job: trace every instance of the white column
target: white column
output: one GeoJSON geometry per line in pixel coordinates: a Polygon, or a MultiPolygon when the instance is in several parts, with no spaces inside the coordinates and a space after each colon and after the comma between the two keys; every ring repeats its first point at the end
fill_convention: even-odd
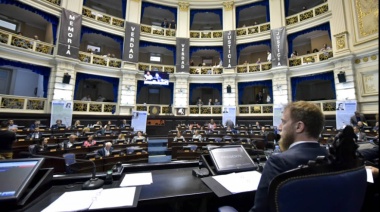
{"type": "Polygon", "coordinates": [[[291,91],[291,86],[290,79],[288,82],[288,74],[287,76],[288,68],[286,67],[279,67],[281,68],[276,68],[276,70],[272,70],[273,76],[272,80],[273,90],[273,104],[276,105],[284,105],[290,102],[291,100],[291,94],[290,89],[291,91]]]}
{"type": "Polygon", "coordinates": [[[345,57],[345,59],[341,59],[334,61],[334,79],[335,83],[336,97],[337,101],[352,100],[357,100],[358,96],[356,92],[355,85],[355,75],[352,62],[353,58],[353,56],[349,57],[345,57]],[[346,82],[343,83],[339,83],[338,74],[338,73],[342,73],[340,72],[345,72],[346,82]]]}
{"type": "Polygon", "coordinates": [[[236,78],[236,73],[226,74],[227,73],[223,74],[222,96],[223,99],[222,104],[224,106],[237,106],[238,104],[238,92],[236,78]],[[231,88],[231,93],[227,93],[227,86],[230,86],[231,88]]]}
{"type": "Polygon", "coordinates": [[[233,0],[228,2],[223,2],[223,31],[233,30],[236,29],[236,23],[235,8],[233,0]]]}
{"type": "Polygon", "coordinates": [[[128,0],[127,3],[126,14],[126,18],[125,20],[129,22],[140,24],[141,18],[141,7],[142,5],[141,0],[128,0]]]}
{"type": "Polygon", "coordinates": [[[131,114],[131,110],[135,107],[137,87],[137,82],[136,78],[137,72],[136,70],[132,70],[122,69],[122,76],[119,82],[120,86],[119,87],[119,95],[118,99],[119,105],[119,115],[129,115],[131,114]]]}
{"type": "Polygon", "coordinates": [[[179,2],[178,5],[179,5],[177,13],[177,25],[176,23],[177,30],[176,35],[177,33],[177,37],[186,38],[188,38],[190,33],[189,34],[190,26],[190,18],[189,3],[187,2],[179,2]]]}
{"type": "Polygon", "coordinates": [[[174,74],[175,80],[175,86],[173,91],[174,95],[174,107],[176,108],[180,107],[183,108],[187,108],[189,105],[189,85],[188,81],[189,75],[188,73],[176,73],[178,74],[174,74]]]}
{"type": "Polygon", "coordinates": [[[334,56],[335,58],[339,55],[345,55],[350,53],[351,52],[349,48],[348,39],[348,30],[347,28],[345,19],[342,17],[345,17],[344,10],[344,5],[343,0],[331,0],[329,1],[328,2],[329,10],[331,10],[332,14],[330,21],[330,27],[332,43],[332,48],[334,56]]]}
{"type": "Polygon", "coordinates": [[[61,6],[66,9],[74,12],[80,14],[82,14],[83,2],[83,0],[62,0],[61,2],[61,6]]]}
{"type": "Polygon", "coordinates": [[[269,0],[270,21],[271,29],[273,29],[281,27],[286,25],[285,9],[284,5],[284,1],[273,0],[269,0]]]}

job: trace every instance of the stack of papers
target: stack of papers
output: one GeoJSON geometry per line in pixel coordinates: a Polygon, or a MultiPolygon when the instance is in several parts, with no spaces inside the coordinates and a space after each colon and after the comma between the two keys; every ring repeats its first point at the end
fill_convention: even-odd
{"type": "Polygon", "coordinates": [[[120,185],[120,187],[132,186],[147,185],[153,183],[152,176],[152,174],[150,173],[137,173],[135,174],[125,174],[125,175],[120,185]]]}
{"type": "Polygon", "coordinates": [[[257,190],[258,185],[260,181],[261,175],[262,174],[256,171],[248,171],[246,172],[234,173],[223,175],[213,176],[212,178],[215,180],[233,194],[243,192],[252,191],[257,190]]]}
{"type": "Polygon", "coordinates": [[[93,209],[108,208],[122,207],[129,206],[133,206],[134,199],[136,190],[136,187],[128,187],[126,188],[117,188],[102,190],[104,189],[75,191],[71,192],[66,192],[60,196],[57,200],[44,209],[43,212],[71,211],[89,210],[93,209]]]}

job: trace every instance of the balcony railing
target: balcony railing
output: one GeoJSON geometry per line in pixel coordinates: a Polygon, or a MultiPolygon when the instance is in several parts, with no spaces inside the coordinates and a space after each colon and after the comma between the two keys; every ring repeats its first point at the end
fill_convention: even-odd
{"type": "Polygon", "coordinates": [[[171,114],[173,113],[172,108],[167,105],[168,104],[163,105],[157,104],[136,104],[136,110],[139,111],[148,111],[150,115],[166,115],[171,114]]]}
{"type": "Polygon", "coordinates": [[[148,70],[153,71],[157,71],[170,73],[174,73],[175,71],[175,66],[167,65],[154,64],[144,63],[139,63],[138,65],[138,69],[142,71],[148,70]]]}
{"type": "Polygon", "coordinates": [[[315,63],[316,62],[323,61],[333,57],[333,51],[331,50],[327,51],[324,51],[310,54],[294,57],[296,58],[289,58],[289,67],[302,65],[315,63]]]}
{"type": "Polygon", "coordinates": [[[93,19],[110,25],[119,27],[124,28],[124,19],[123,19],[109,15],[93,9],[83,6],[82,13],[82,15],[91,19],[93,19]]]}
{"type": "Polygon", "coordinates": [[[79,59],[81,62],[98,65],[109,67],[111,67],[120,68],[121,66],[122,60],[119,59],[106,56],[96,55],[97,54],[82,52],[80,50],[79,55],[79,59]]]}
{"type": "Polygon", "coordinates": [[[238,110],[239,114],[262,114],[271,115],[273,112],[273,105],[271,104],[255,104],[251,105],[240,105],[238,106],[238,110]]]}
{"type": "Polygon", "coordinates": [[[189,113],[190,115],[201,114],[213,115],[218,115],[222,114],[222,106],[215,106],[203,105],[205,106],[190,105],[189,108],[189,113]]]}
{"type": "Polygon", "coordinates": [[[141,24],[140,28],[142,33],[148,33],[148,34],[164,36],[171,37],[176,37],[176,30],[174,29],[163,28],[158,26],[153,26],[141,24]]]}
{"type": "Polygon", "coordinates": [[[51,54],[53,53],[54,45],[37,40],[8,32],[9,31],[0,30],[0,42],[5,44],[22,48],[37,52],[43,53],[46,54],[51,54]]]}
{"type": "Polygon", "coordinates": [[[256,64],[238,65],[237,68],[237,73],[242,73],[255,72],[266,71],[271,69],[272,67],[272,63],[270,62],[262,62],[264,63],[256,64]]]}
{"type": "Polygon", "coordinates": [[[0,100],[1,104],[0,107],[3,112],[8,111],[13,112],[21,110],[25,110],[29,112],[36,111],[44,112],[46,103],[46,98],[42,98],[28,97],[18,96],[0,95],[0,100]]]}
{"type": "Polygon", "coordinates": [[[270,31],[270,23],[263,23],[265,24],[260,24],[258,25],[245,27],[239,28],[237,30],[237,36],[242,36],[255,34],[267,31],[270,31]]]}
{"type": "Polygon", "coordinates": [[[223,30],[213,30],[211,31],[190,31],[190,38],[199,38],[203,39],[218,38],[222,38],[223,36],[223,30]]]}
{"type": "Polygon", "coordinates": [[[222,74],[223,72],[223,68],[221,67],[210,67],[212,66],[206,67],[202,66],[202,67],[191,66],[190,69],[190,74],[200,74],[198,75],[206,74],[222,74]]]}
{"type": "Polygon", "coordinates": [[[116,111],[117,103],[104,102],[86,101],[74,101],[74,105],[73,112],[78,114],[85,113],[91,113],[108,114],[108,115],[113,112],[116,111]]]}
{"type": "Polygon", "coordinates": [[[294,15],[290,16],[286,18],[286,25],[290,25],[298,23],[303,21],[317,16],[327,12],[329,10],[327,1],[326,3],[324,3],[315,7],[305,11],[303,11],[294,15]]]}
{"type": "Polygon", "coordinates": [[[43,1],[49,2],[56,5],[60,6],[61,4],[61,0],[45,0],[43,1]]]}

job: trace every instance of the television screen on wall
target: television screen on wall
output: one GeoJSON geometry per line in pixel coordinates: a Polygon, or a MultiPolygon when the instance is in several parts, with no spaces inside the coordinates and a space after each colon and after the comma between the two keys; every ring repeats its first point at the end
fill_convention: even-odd
{"type": "Polygon", "coordinates": [[[155,85],[169,85],[169,74],[165,72],[153,71],[145,71],[144,74],[144,84],[155,85]]]}

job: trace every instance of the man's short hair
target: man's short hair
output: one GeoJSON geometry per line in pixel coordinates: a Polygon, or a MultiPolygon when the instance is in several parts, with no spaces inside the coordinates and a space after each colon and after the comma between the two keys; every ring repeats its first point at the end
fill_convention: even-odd
{"type": "Polygon", "coordinates": [[[324,116],[319,107],[312,103],[311,103],[304,101],[296,101],[298,102],[293,102],[288,104],[285,108],[284,110],[289,110],[290,114],[290,117],[294,122],[301,121],[303,122],[305,126],[305,130],[308,135],[313,138],[319,138],[319,136],[323,129],[324,123],[325,121],[324,116]]]}
{"type": "Polygon", "coordinates": [[[1,128],[7,128],[9,126],[9,122],[7,121],[2,121],[1,124],[1,128]]]}

